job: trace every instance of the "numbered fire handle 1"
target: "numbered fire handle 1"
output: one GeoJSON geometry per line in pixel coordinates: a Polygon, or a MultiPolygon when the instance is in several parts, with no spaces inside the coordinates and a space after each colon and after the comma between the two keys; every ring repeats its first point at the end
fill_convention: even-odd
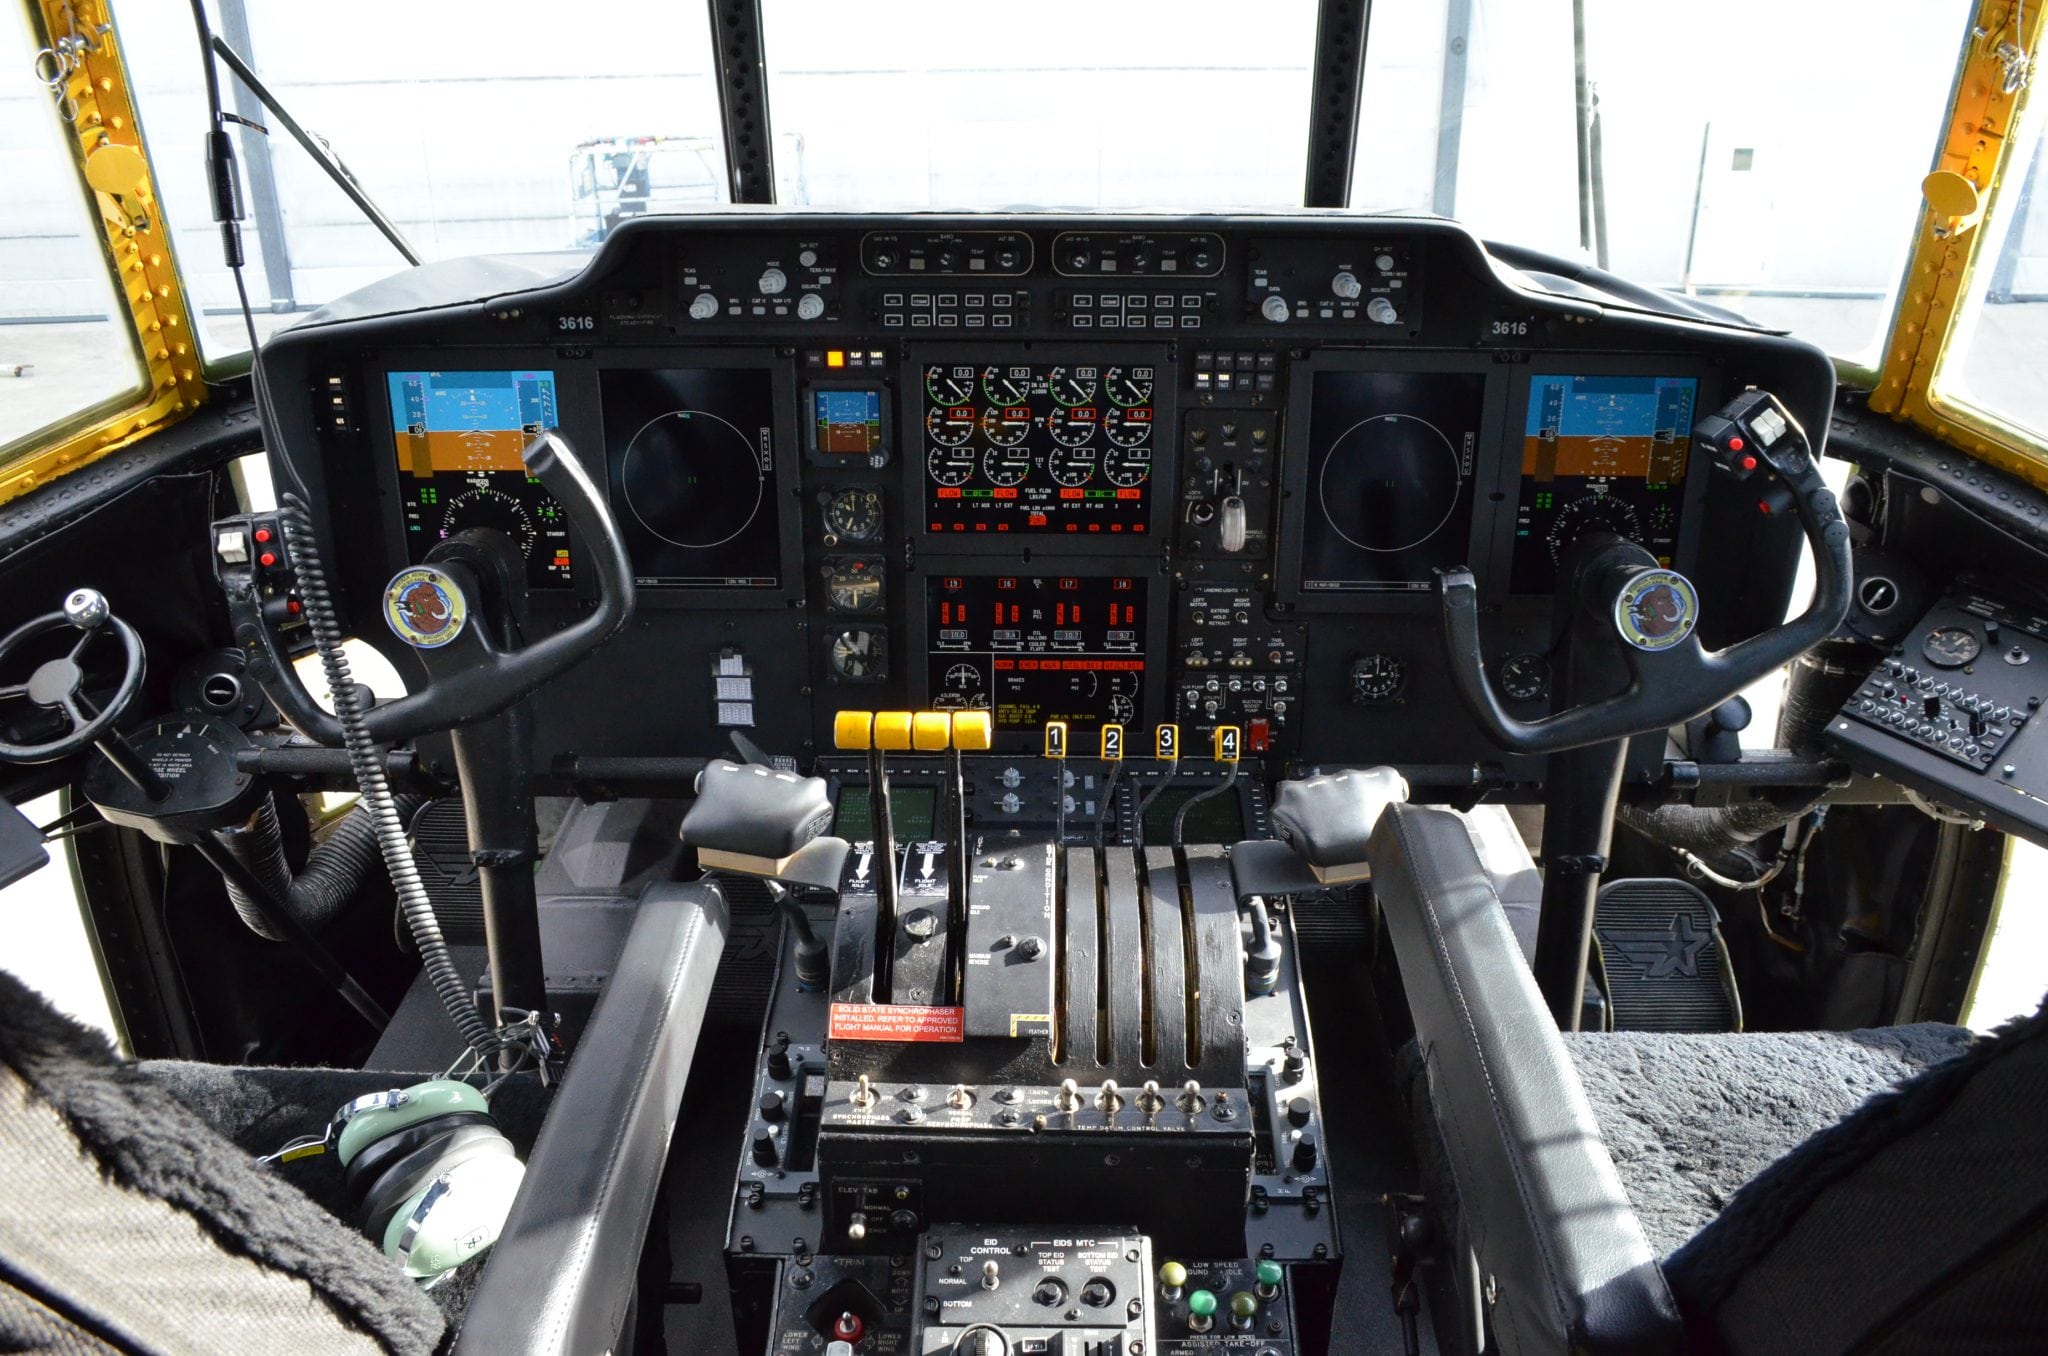
{"type": "Polygon", "coordinates": [[[1047,759],[1064,761],[1067,757],[1069,728],[1065,721],[1047,721],[1044,730],[1044,755],[1047,759]]]}

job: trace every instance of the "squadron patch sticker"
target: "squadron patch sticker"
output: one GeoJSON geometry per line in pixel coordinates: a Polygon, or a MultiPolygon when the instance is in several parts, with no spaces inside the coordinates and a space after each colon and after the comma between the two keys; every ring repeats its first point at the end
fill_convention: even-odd
{"type": "Polygon", "coordinates": [[[418,566],[400,572],[385,588],[383,612],[393,633],[410,645],[422,649],[436,649],[459,637],[468,620],[462,592],[448,575],[433,566],[418,566]]]}
{"type": "Polygon", "coordinates": [[[1618,632],[1627,643],[1640,650],[1654,652],[1673,648],[1690,636],[1698,619],[1698,599],[1692,583],[1674,570],[1658,568],[1643,571],[1629,581],[1616,600],[1614,618],[1618,632]]]}

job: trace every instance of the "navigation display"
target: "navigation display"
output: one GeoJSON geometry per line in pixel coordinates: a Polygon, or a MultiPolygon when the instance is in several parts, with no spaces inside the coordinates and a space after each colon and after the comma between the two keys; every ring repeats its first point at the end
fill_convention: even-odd
{"type": "Polygon", "coordinates": [[[1552,593],[1559,565],[1572,543],[1592,532],[1612,532],[1642,545],[1665,564],[1670,563],[1678,542],[1691,433],[1699,387],[1697,378],[1609,375],[1533,375],[1526,413],[1510,587],[1513,593],[1552,593]]]}
{"type": "Polygon", "coordinates": [[[511,537],[524,555],[528,587],[538,589],[568,588],[573,582],[569,539],[561,504],[526,473],[521,452],[533,436],[556,425],[558,413],[555,380],[552,371],[395,371],[387,374],[408,561],[419,564],[441,540],[468,528],[495,527],[511,537]]]}
{"type": "Polygon", "coordinates": [[[780,508],[774,457],[772,379],[768,369],[731,368],[663,370],[617,369],[599,373],[604,432],[614,509],[639,585],[660,587],[775,589],[781,584],[780,508]]]}
{"type": "Polygon", "coordinates": [[[1425,591],[1432,588],[1436,570],[1463,564],[1469,553],[1473,503],[1471,480],[1483,415],[1486,377],[1480,372],[1380,372],[1323,370],[1313,374],[1301,550],[1302,589],[1329,591],[1425,591]]]}
{"type": "Polygon", "coordinates": [[[1102,723],[1134,723],[1143,707],[1146,581],[1127,577],[951,576],[928,578],[926,594],[930,705],[937,709],[989,709],[998,730],[1040,730],[1047,720],[1065,720],[1073,731],[1097,729],[1102,723]]]}
{"type": "Polygon", "coordinates": [[[919,369],[928,531],[949,534],[1001,532],[1101,536],[1143,534],[1149,521],[1154,448],[1154,392],[1161,370],[1147,360],[1109,364],[929,362],[919,369]]]}

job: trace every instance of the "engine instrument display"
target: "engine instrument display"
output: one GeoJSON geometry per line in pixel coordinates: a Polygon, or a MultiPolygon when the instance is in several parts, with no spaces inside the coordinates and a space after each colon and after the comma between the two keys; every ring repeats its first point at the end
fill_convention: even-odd
{"type": "Polygon", "coordinates": [[[613,505],[639,584],[647,586],[771,589],[781,586],[780,515],[774,456],[772,381],[766,368],[665,369],[613,369],[600,372],[600,392],[613,505]]]}
{"type": "Polygon", "coordinates": [[[1555,587],[1558,568],[1571,544],[1591,532],[1611,532],[1637,543],[1668,565],[1676,551],[1699,382],[1696,378],[1605,374],[1532,376],[1526,414],[1510,585],[1514,593],[1550,593],[1555,587]]]}
{"type": "Polygon", "coordinates": [[[1134,723],[1141,713],[1145,666],[1146,580],[1123,577],[993,576],[929,577],[926,595],[930,705],[937,709],[989,709],[998,730],[1041,730],[1047,720],[1065,720],[1073,730],[1094,729],[1105,723],[1134,723]]]}
{"type": "Polygon", "coordinates": [[[558,414],[555,377],[552,371],[394,371],[387,374],[408,560],[418,564],[439,541],[468,528],[495,527],[511,537],[524,555],[528,587],[538,589],[567,588],[573,583],[569,539],[562,505],[526,472],[521,452],[533,436],[556,425],[558,414]]]}
{"type": "Polygon", "coordinates": [[[926,361],[918,370],[925,465],[927,527],[931,533],[1143,534],[1149,525],[1154,451],[1154,391],[1161,369],[1141,354],[1119,364],[926,361]]]}
{"type": "Polygon", "coordinates": [[[1484,409],[1486,376],[1477,372],[1383,372],[1323,370],[1312,376],[1300,574],[1304,591],[1427,591],[1438,569],[1462,564],[1469,552],[1473,509],[1471,482],[1484,409]]]}

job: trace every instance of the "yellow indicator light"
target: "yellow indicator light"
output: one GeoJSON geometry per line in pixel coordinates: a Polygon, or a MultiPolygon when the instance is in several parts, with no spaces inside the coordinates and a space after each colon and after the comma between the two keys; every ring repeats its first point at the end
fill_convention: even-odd
{"type": "Polygon", "coordinates": [[[1162,761],[1177,761],[1180,755],[1179,730],[1177,724],[1162,724],[1155,728],[1155,759],[1162,761]]]}
{"type": "Polygon", "coordinates": [[[952,736],[954,747],[964,751],[986,751],[992,747],[992,719],[990,713],[983,711],[966,711],[955,713],[952,717],[952,736]]]}
{"type": "Polygon", "coordinates": [[[1104,724],[1101,728],[1101,756],[1104,761],[1121,762],[1124,756],[1124,727],[1120,724],[1104,724]]]}
{"type": "Polygon", "coordinates": [[[1241,741],[1241,732],[1239,727],[1230,725],[1216,727],[1213,737],[1215,762],[1236,764],[1240,759],[1241,741]]]}
{"type": "Polygon", "coordinates": [[[890,711],[876,713],[873,724],[873,746],[886,751],[904,751],[913,748],[912,732],[913,724],[911,712],[890,711]]]}
{"type": "Polygon", "coordinates": [[[834,731],[834,741],[837,748],[843,750],[867,750],[871,744],[874,715],[867,711],[843,710],[835,714],[834,731]]]}
{"type": "Polygon", "coordinates": [[[928,752],[943,751],[949,747],[952,737],[952,722],[949,713],[934,711],[919,711],[912,716],[912,742],[915,750],[928,752]]]}
{"type": "Polygon", "coordinates": [[[1044,728],[1044,756],[1048,759],[1063,760],[1067,757],[1068,741],[1068,724],[1063,721],[1048,721],[1044,728]]]}
{"type": "Polygon", "coordinates": [[[826,364],[828,368],[839,369],[845,366],[846,356],[843,350],[831,350],[826,352],[826,364]]]}

